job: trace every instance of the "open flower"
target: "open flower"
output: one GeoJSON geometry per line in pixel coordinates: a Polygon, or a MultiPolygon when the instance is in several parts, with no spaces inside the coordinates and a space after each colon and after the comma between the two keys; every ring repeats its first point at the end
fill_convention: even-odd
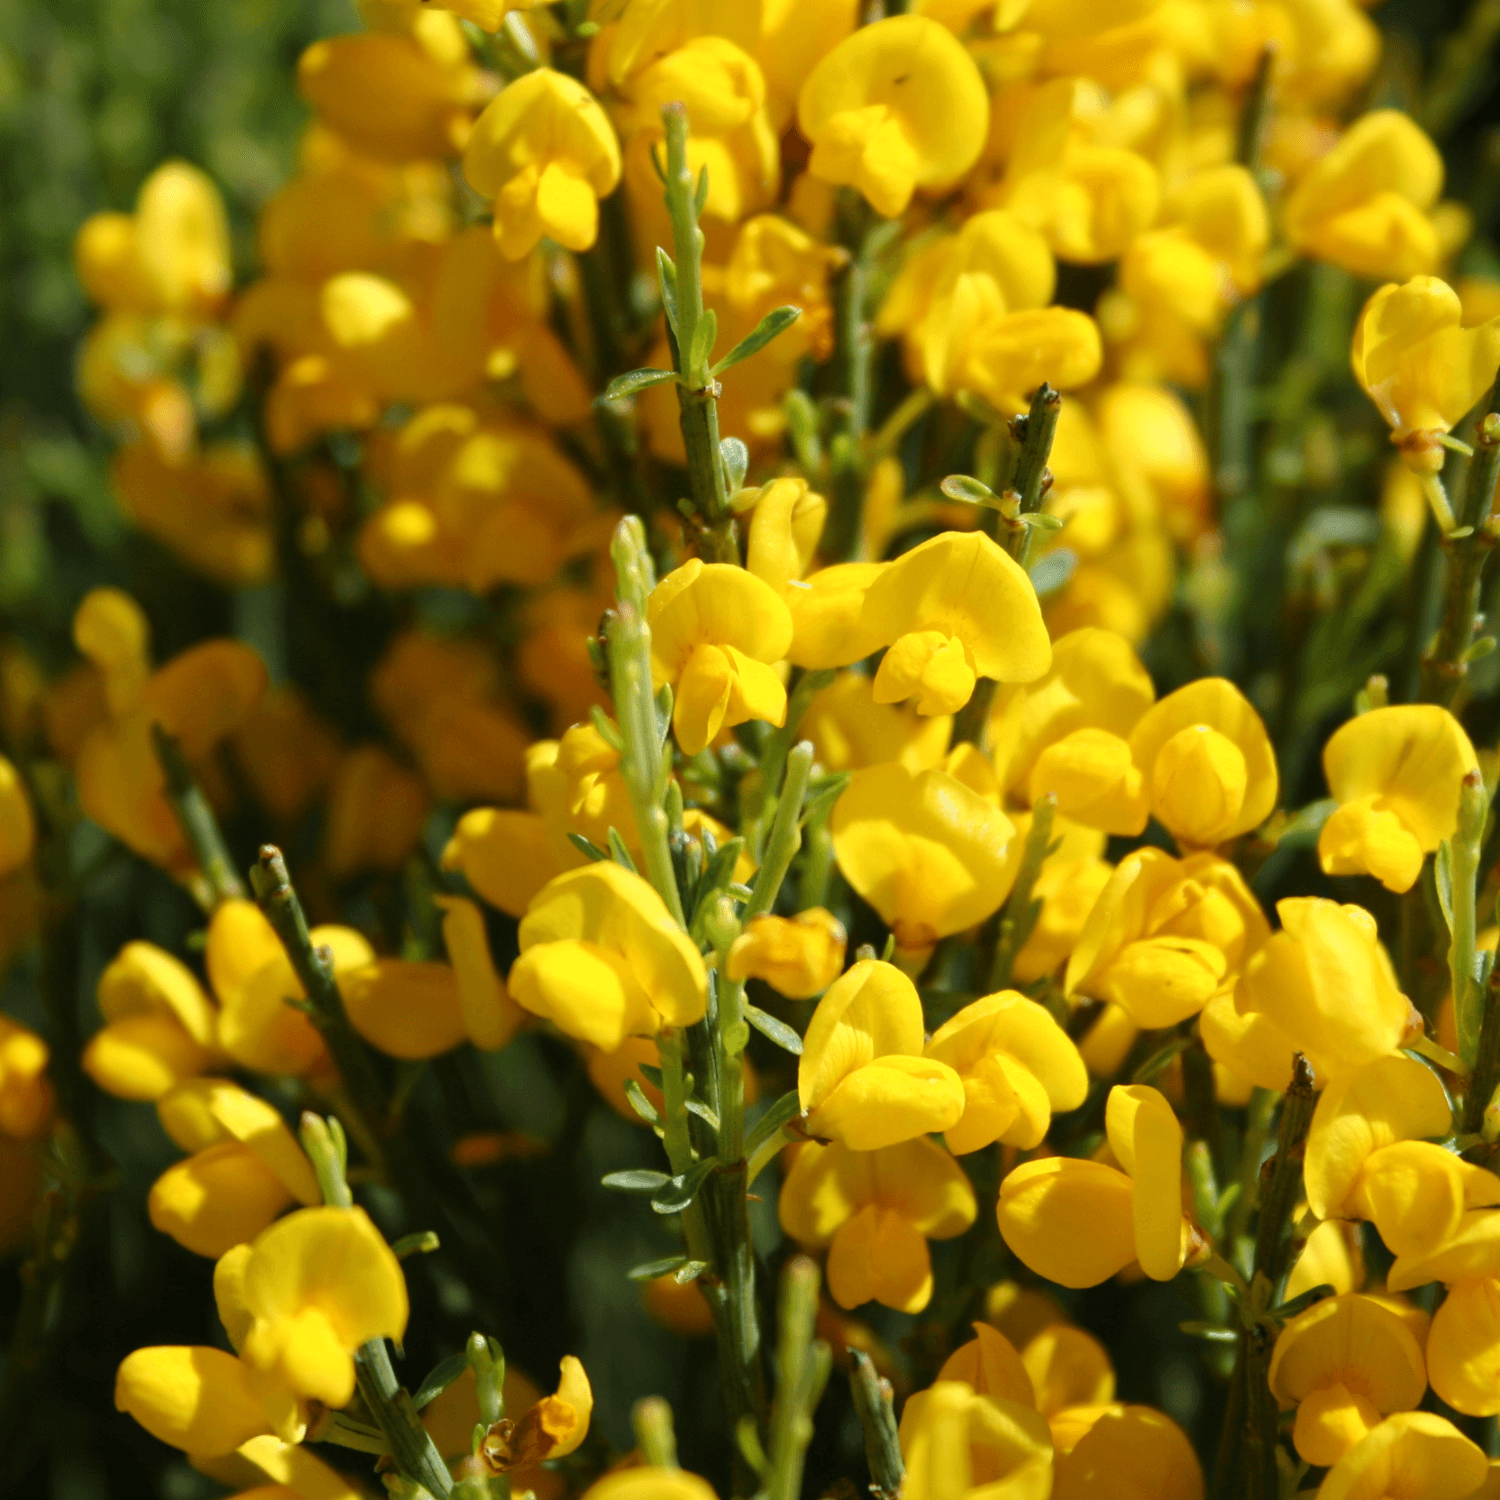
{"type": "Polygon", "coordinates": [[[1204,678],[1191,683],[1158,702],[1140,718],[1130,736],[1131,753],[1148,786],[1152,813],[1183,845],[1209,847],[1253,829],[1267,817],[1277,801],[1278,775],[1274,753],[1260,716],[1234,685],[1223,678],[1204,678]]]}
{"type": "Polygon", "coordinates": [[[904,1414],[901,1433],[907,1474],[901,1491],[906,1500],[980,1500],[998,1493],[1019,1500],[1043,1500],[1052,1493],[1053,1441],[1046,1420],[1029,1407],[1018,1402],[979,1393],[963,1382],[939,1379],[926,1393],[916,1418],[908,1423],[904,1414]]]}
{"type": "Polygon", "coordinates": [[[1440,255],[1437,233],[1429,212],[1442,190],[1443,162],[1434,144],[1410,116],[1394,108],[1367,113],[1349,128],[1334,147],[1303,176],[1286,200],[1285,231],[1294,248],[1365,278],[1408,278],[1435,270],[1440,255]]]}
{"type": "Polygon", "coordinates": [[[1401,1317],[1372,1298],[1349,1293],[1320,1301],[1287,1323],[1277,1338],[1268,1376],[1271,1390],[1283,1408],[1297,1407],[1292,1439],[1299,1455],[1311,1465],[1331,1466],[1392,1412],[1415,1410],[1425,1394],[1427,1379],[1421,1348],[1401,1317]]]}
{"type": "Polygon", "coordinates": [[[1042,1142],[1054,1110],[1073,1110],[1083,1104],[1088,1088],[1088,1075],[1075,1045],[1044,1007],[1012,990],[983,997],[964,1007],[935,1032],[924,1054],[953,1068],[962,1082],[966,1103],[960,1120],[944,1129],[948,1148],[960,1156],[998,1141],[1028,1150],[1042,1142]]]}
{"type": "Polygon", "coordinates": [[[1166,1099],[1152,1087],[1137,1085],[1112,1088],[1105,1113],[1109,1145],[1124,1170],[1099,1162],[1058,1156],[1025,1162],[1003,1179],[997,1213],[1002,1237],[1016,1256],[1034,1272],[1067,1287],[1095,1286],[1137,1260],[1148,1277],[1170,1281],[1184,1264],[1190,1234],[1182,1211],[1182,1129],[1166,1099]]]}
{"type": "Polygon", "coordinates": [[[833,983],[818,1005],[806,1032],[798,1073],[798,1090],[809,1133],[861,1151],[873,1151],[953,1126],[965,1110],[965,1091],[957,1073],[946,1063],[923,1055],[923,1019],[920,999],[912,982],[894,965],[864,959],[833,983]]]}
{"type": "Polygon", "coordinates": [[[1367,301],[1356,327],[1350,356],[1354,374],[1392,429],[1392,439],[1407,466],[1422,474],[1436,474],[1442,467],[1444,450],[1438,439],[1452,429],[1494,381],[1500,360],[1500,316],[1473,328],[1462,327],[1462,308],[1456,291],[1434,276],[1418,275],[1401,285],[1392,283],[1382,287],[1367,301]]]}
{"type": "Polygon", "coordinates": [[[1075,1407],[1059,1413],[1050,1421],[1056,1450],[1054,1496],[1058,1500],[1083,1500],[1106,1496],[1153,1497],[1157,1500],[1201,1500],[1206,1491],[1201,1466],[1185,1433],[1169,1417],[1144,1405],[1114,1403],[1075,1407]]]}
{"type": "Polygon", "coordinates": [[[519,927],[520,955],[509,973],[508,992],[521,1007],[553,1021],[564,1033],[614,1052],[628,1035],[653,1035],[663,1026],[686,1026],[704,1016],[708,980],[700,953],[673,920],[660,896],[642,877],[613,862],[596,862],[554,878],[536,895],[519,927]]]}
{"type": "Polygon", "coordinates": [[[869,585],[861,616],[861,628],[888,647],[875,680],[875,701],[892,704],[916,696],[919,714],[954,713],[967,702],[980,675],[1004,682],[1029,682],[1041,676],[1051,663],[1051,648],[1034,590],[1024,570],[987,535],[979,532],[946,532],[904,554],[869,585]]]}
{"type": "Polygon", "coordinates": [[[972,1185],[949,1153],[921,1136],[874,1152],[859,1152],[841,1144],[810,1143],[799,1150],[782,1187],[778,1210],[784,1232],[806,1246],[828,1246],[828,1288],[837,1304],[850,1310],[873,1299],[900,1311],[919,1312],[931,1298],[932,1276],[927,1238],[953,1238],[973,1224],[976,1206],[972,1185]]]}
{"type": "Polygon", "coordinates": [[[1406,1411],[1388,1417],[1333,1465],[1318,1492],[1320,1500],[1360,1500],[1366,1496],[1379,1496],[1383,1500],[1464,1500],[1477,1494],[1490,1472],[1490,1464],[1483,1451],[1443,1418],[1427,1412],[1406,1411]]]}
{"type": "Polygon", "coordinates": [[[273,1431],[256,1390],[252,1371],[233,1354],[211,1347],[163,1346],[137,1349],[122,1362],[116,1376],[114,1400],[116,1409],[128,1414],[157,1439],[197,1457],[212,1457],[234,1452],[244,1442],[273,1431]]]}
{"type": "Polygon", "coordinates": [[[1409,891],[1420,873],[1423,857],[1455,832],[1464,775],[1477,767],[1474,750],[1460,723],[1445,709],[1431,704],[1378,707],[1347,722],[1324,744],[1323,761],[1329,787],[1339,806],[1321,830],[1317,848],[1322,869],[1329,874],[1371,873],[1393,892],[1409,891]]]}
{"type": "Polygon", "coordinates": [[[586,86],[568,75],[540,67],[517,78],[486,106],[468,139],[463,160],[464,174],[476,191],[494,200],[495,232],[503,254],[514,260],[526,255],[544,235],[575,251],[587,251],[597,237],[598,199],[610,193],[620,180],[621,162],[619,146],[609,120],[586,86]]]}
{"type": "Polygon", "coordinates": [[[788,998],[802,1000],[815,998],[837,979],[843,968],[847,938],[843,925],[828,910],[816,906],[787,919],[768,914],[755,918],[730,948],[725,965],[729,979],[759,978],[788,998]]]}
{"type": "Polygon", "coordinates": [[[757,718],[781,725],[787,708],[784,685],[770,664],[783,660],[792,641],[792,618],[778,594],[765,581],[737,566],[691,559],[659,582],[647,600],[647,622],[651,629],[652,669],[657,685],[672,684],[675,694],[673,722],[680,748],[690,756],[705,748],[721,730],[757,718]]]}
{"type": "Polygon", "coordinates": [[[1231,992],[1247,960],[1269,938],[1269,928],[1258,904],[1234,866],[1208,853],[1180,861],[1150,846],[1127,854],[1102,890],[1069,958],[1065,982],[1066,993],[1121,1005],[1136,1026],[1149,1029],[1173,1025],[1202,1010],[1215,996],[1231,992]]]}
{"type": "Polygon", "coordinates": [[[929,950],[940,938],[983,921],[1004,901],[1015,876],[1009,854],[1014,833],[1012,822],[990,801],[942,770],[927,770],[914,774],[898,762],[857,770],[834,808],[831,826],[835,856],[846,879],[894,931],[898,947],[915,955],[929,950]]]}
{"type": "Polygon", "coordinates": [[[803,135],[814,144],[809,169],[824,182],[856,186],[880,213],[892,218],[905,210],[916,187],[938,190],[955,184],[979,158],[989,124],[989,99],[977,66],[951,32],[922,16],[895,16],[856,30],[825,55],[804,81],[798,101],[798,123],[803,135]]]}

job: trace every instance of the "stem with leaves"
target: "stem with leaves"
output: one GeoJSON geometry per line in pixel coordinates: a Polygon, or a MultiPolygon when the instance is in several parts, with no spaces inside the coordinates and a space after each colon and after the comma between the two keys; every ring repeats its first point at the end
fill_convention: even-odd
{"type": "Polygon", "coordinates": [[[1457,517],[1457,526],[1440,541],[1447,562],[1442,614],[1436,635],[1422,660],[1421,699],[1452,708],[1462,692],[1473,650],[1481,644],[1473,639],[1480,620],[1480,596],[1484,568],[1499,539],[1491,525],[1495,487],[1500,478],[1500,379],[1490,392],[1473,440],[1474,454],[1468,465],[1464,495],[1457,517]]]}
{"type": "Polygon", "coordinates": [[[800,1500],[805,1453],[813,1432],[812,1415],[824,1391],[831,1366],[831,1352],[826,1344],[813,1338],[821,1276],[815,1263],[802,1255],[791,1259],[782,1277],[777,1355],[778,1379],[770,1426],[770,1453],[761,1500],[800,1500]]]}
{"type": "Polygon", "coordinates": [[[879,1375],[870,1356],[863,1350],[849,1349],[852,1365],[849,1378],[855,1410],[861,1425],[872,1494],[879,1500],[897,1500],[905,1473],[893,1403],[894,1393],[890,1382],[879,1375]]]}
{"type": "MultiPolygon", "coordinates": [[[[378,1423],[398,1472],[439,1500],[451,1492],[454,1482],[436,1447],[423,1426],[409,1393],[397,1381],[384,1337],[362,1344],[355,1357],[358,1390],[378,1423]]],[[[302,1117],[300,1139],[316,1173],[326,1204],[345,1209],[355,1205],[347,1180],[347,1159],[343,1132],[336,1119],[325,1120],[309,1112],[302,1117]]]]}
{"type": "Polygon", "coordinates": [[[842,562],[859,554],[864,491],[869,456],[867,439],[871,416],[874,339],[870,321],[871,252],[874,229],[868,205],[854,189],[841,189],[836,205],[839,239],[850,255],[834,286],[835,322],[835,376],[839,392],[840,424],[830,444],[828,479],[832,506],[821,548],[828,562],[842,562]]]}
{"type": "Polygon", "coordinates": [[[1010,987],[1015,960],[1029,938],[1041,909],[1041,902],[1033,897],[1034,887],[1051,846],[1052,829],[1057,803],[1055,793],[1046,793],[1034,805],[1021,863],[1014,886],[1005,906],[989,975],[989,993],[1010,987]]]}

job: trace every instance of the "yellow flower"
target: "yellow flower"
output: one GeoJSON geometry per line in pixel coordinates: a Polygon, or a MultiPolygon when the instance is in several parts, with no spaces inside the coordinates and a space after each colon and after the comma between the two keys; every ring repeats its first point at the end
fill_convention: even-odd
{"type": "Polygon", "coordinates": [[[0,1013],[0,1134],[22,1140],[33,1138],[42,1132],[51,1116],[53,1096],[47,1072],[50,1051],[47,1044],[36,1032],[0,1013]]]}
{"type": "Polygon", "coordinates": [[[792,620],[785,604],[768,584],[738,566],[690,560],[660,581],[647,600],[647,622],[651,629],[652,667],[657,686],[671,684],[675,690],[674,726],[681,749],[691,756],[706,747],[722,729],[757,718],[779,725],[785,718],[786,692],[771,664],[783,660],[792,641],[792,620]]]}
{"type": "Polygon", "coordinates": [[[1402,705],[1374,709],[1347,722],[1324,745],[1323,762],[1331,793],[1340,805],[1324,825],[1318,844],[1320,864],[1328,874],[1370,873],[1391,891],[1409,891],[1420,873],[1423,857],[1455,832],[1464,774],[1477,768],[1474,750],[1460,723],[1445,709],[1431,705],[1402,705]]]}
{"type": "Polygon", "coordinates": [[[1129,735],[1156,697],[1151,680],[1128,641],[1111,631],[1086,626],[1054,641],[1051,668],[1034,683],[1000,689],[989,721],[997,768],[1008,795],[1028,805],[1048,792],[1056,796],[1058,812],[1069,820],[1110,833],[1135,835],[1146,827],[1148,792],[1145,779],[1131,757],[1129,735]]]}
{"type": "Polygon", "coordinates": [[[479,1453],[493,1473],[536,1467],[545,1460],[561,1458],[576,1450],[587,1436],[593,1407],[592,1389],[581,1361],[571,1354],[560,1361],[560,1381],[556,1394],[540,1398],[511,1422],[503,1423],[503,1431],[493,1430],[481,1443],[479,1453]]]}
{"type": "Polygon", "coordinates": [[[1116,258],[1156,218],[1161,192],[1158,174],[1150,162],[1133,151],[1094,139],[1088,121],[1095,111],[1095,87],[1083,78],[1058,78],[1031,91],[1021,108],[1005,178],[998,190],[996,202],[1041,231],[1060,260],[1097,264],[1116,258]]]}
{"type": "Polygon", "coordinates": [[[247,1441],[272,1430],[254,1385],[253,1374],[236,1356],[215,1348],[178,1346],[137,1349],[121,1363],[116,1378],[114,1397],[115,1409],[127,1413],[156,1438],[193,1455],[207,1457],[231,1453],[247,1441]]]}
{"type": "MultiPolygon", "coordinates": [[[[1046,860],[1033,887],[1033,898],[1042,904],[1030,936],[1014,960],[1013,979],[1024,986],[1056,973],[1076,949],[1089,917],[1114,871],[1096,852],[1103,847],[1102,838],[1091,846],[1065,825],[1061,830],[1054,823],[1054,831],[1062,834],[1063,848],[1046,860]]],[[[1026,819],[1018,819],[1018,837],[1026,819]]]]}
{"type": "Polygon", "coordinates": [[[401,1339],[409,1316],[406,1288],[399,1262],[368,1217],[360,1208],[316,1207],[301,1210],[271,1226],[253,1241],[243,1268],[242,1296],[248,1325],[243,1344],[244,1361],[261,1376],[280,1381],[296,1395],[338,1408],[349,1404],[355,1389],[353,1354],[361,1344],[377,1338],[401,1339]]]}
{"type": "Polygon", "coordinates": [[[1151,811],[1183,846],[1210,847],[1257,827],[1269,814],[1277,801],[1278,779],[1274,753],[1260,716],[1234,685],[1222,678],[1206,678],[1190,683],[1153,706],[1139,720],[1130,736],[1131,753],[1150,790],[1151,811]]]}
{"type": "Polygon", "coordinates": [[[1007,1500],[1046,1500],[1053,1492],[1053,1444],[1046,1420],[1029,1407],[1014,1401],[981,1394],[960,1381],[940,1379],[924,1396],[916,1419],[908,1422],[903,1414],[902,1445],[907,1470],[901,1493],[906,1500],[983,1500],[986,1496],[1004,1495],[1007,1500]]]}
{"type": "Polygon", "coordinates": [[[1054,306],[1007,313],[974,327],[965,347],[960,371],[954,376],[954,387],[977,393],[1002,412],[1017,413],[1027,409],[1031,393],[1045,381],[1062,391],[1072,390],[1090,383],[1100,372],[1103,354],[1099,328],[1088,314],[1069,308],[1054,306]]]}
{"type": "Polygon", "coordinates": [[[1149,846],[1129,854],[1115,870],[1084,925],[1069,961],[1065,981],[1066,993],[1121,1005],[1137,1026],[1149,1029],[1174,1025],[1202,1010],[1217,995],[1230,993],[1246,961],[1268,940],[1269,928],[1259,906],[1234,866],[1208,853],[1179,861],[1149,846]]]}
{"type": "Polygon", "coordinates": [[[822,181],[855,186],[882,215],[893,217],[904,212],[916,187],[938,192],[955,184],[977,161],[988,130],[989,100],[978,67],[950,32],[924,17],[895,16],[857,30],[828,52],[805,79],[798,100],[798,127],[813,146],[808,168],[822,181]]]}
{"type": "Polygon", "coordinates": [[[353,748],[339,759],[329,786],[323,841],[323,860],[330,876],[338,882],[368,870],[391,872],[402,868],[417,846],[427,819],[430,797],[421,777],[399,762],[382,746],[367,744],[353,748]]]}
{"type": "Polygon", "coordinates": [[[209,1070],[220,1057],[217,1047],[217,1012],[193,973],[175,957],[152,944],[138,941],[127,944],[101,975],[96,995],[106,1024],[88,1043],[81,1058],[85,1069],[100,1087],[124,1099],[156,1099],[180,1082],[209,1070]]]}
{"type": "Polygon", "coordinates": [[[686,1026],[704,1016],[708,980],[700,953],[673,920],[660,896],[643,878],[612,862],[596,862],[554,878],[535,897],[519,927],[520,954],[507,981],[510,994],[522,1008],[553,1021],[563,1032],[614,1052],[628,1035],[653,1035],[663,1026],[686,1026]]]}
{"type": "Polygon", "coordinates": [[[1406,1033],[1411,1012],[1409,999],[1399,990],[1388,957],[1379,942],[1374,918],[1362,908],[1321,898],[1285,898],[1276,905],[1282,926],[1249,958],[1234,1001],[1241,1013],[1258,1013],[1269,1018],[1313,1066],[1320,1085],[1350,1073],[1396,1049],[1406,1033]]]}
{"type": "Polygon", "coordinates": [[[1053,1112],[1074,1109],[1083,1104],[1088,1088],[1087,1072],[1073,1042],[1044,1007],[1009,989],[971,1002],[938,1029],[927,1045],[925,1055],[952,1066],[962,1082],[965,1098],[963,1117],[945,1130],[945,1143],[957,1156],[997,1142],[1030,1150],[1044,1138],[1053,1112]]]}
{"type": "Polygon", "coordinates": [[[1443,1418],[1426,1412],[1403,1412],[1390,1416],[1351,1449],[1331,1468],[1318,1491],[1319,1500],[1365,1500],[1366,1496],[1384,1500],[1463,1500],[1476,1495],[1491,1470],[1484,1452],[1443,1418]]]}
{"type": "Polygon", "coordinates": [[[1261,285],[1261,260],[1269,243],[1270,227],[1265,202],[1250,172],[1241,165],[1224,165],[1196,173],[1165,200],[1160,224],[1132,241],[1120,265],[1120,287],[1141,302],[1168,305],[1201,332],[1212,333],[1230,308],[1261,285]]]}
{"type": "Polygon", "coordinates": [[[1438,238],[1429,213],[1442,190],[1443,162],[1433,143],[1406,112],[1390,109],[1368,113],[1353,124],[1336,145],[1301,178],[1287,199],[1284,220],[1287,237],[1294,248],[1365,278],[1409,278],[1433,271],[1439,260],[1438,238]]]}
{"type": "Polygon", "coordinates": [[[603,110],[583,83],[547,68],[540,68],[514,79],[485,109],[475,124],[464,151],[463,168],[467,180],[481,195],[494,200],[495,233],[504,255],[515,260],[529,253],[544,235],[580,253],[593,245],[597,234],[598,199],[610,194],[620,179],[621,161],[617,139],[603,110]]]}
{"type": "Polygon", "coordinates": [[[755,918],[731,947],[725,964],[729,979],[759,978],[788,998],[798,1000],[814,999],[837,979],[843,968],[847,937],[842,924],[825,908],[815,907],[786,918],[767,915],[755,918]]]}
{"type": "Polygon", "coordinates": [[[805,1246],[828,1246],[828,1290],[839,1305],[849,1310],[873,1299],[904,1312],[920,1312],[929,1302],[933,1283],[927,1238],[946,1239],[960,1234],[974,1222],[976,1207],[972,1186],[949,1152],[921,1137],[873,1152],[855,1151],[841,1144],[810,1143],[799,1150],[782,1187],[778,1210],[784,1231],[805,1246]]]}
{"type": "Polygon", "coordinates": [[[1008,858],[1014,826],[995,805],[940,769],[913,773],[897,762],[856,771],[835,806],[831,824],[834,851],[841,873],[894,931],[898,947],[916,954],[929,950],[938,939],[983,921],[1004,901],[1015,873],[1008,858]]]}
{"type": "Polygon", "coordinates": [[[794,581],[801,579],[813,560],[826,521],[827,501],[799,477],[780,477],[758,490],[740,490],[735,503],[753,504],[746,549],[746,568],[786,598],[794,581]]]}
{"type": "Polygon", "coordinates": [[[1284,1409],[1297,1407],[1292,1439],[1299,1455],[1312,1466],[1330,1467],[1392,1412],[1414,1410],[1425,1395],[1427,1376],[1421,1348],[1401,1317],[1372,1299],[1351,1293],[1319,1302],[1286,1324],[1277,1339],[1268,1374],[1271,1391],[1284,1409]]]}
{"type": "Polygon", "coordinates": [[[1155,1500],[1203,1500],[1205,1489],[1201,1467],[1187,1436],[1170,1418],[1146,1406],[1112,1404],[1080,1407],[1060,1413],[1051,1422],[1057,1455],[1053,1500],[1087,1500],[1108,1495],[1151,1497],[1155,1500]]]}
{"type": "Polygon", "coordinates": [[[1108,1405],[1114,1398],[1116,1386],[1115,1374],[1105,1349],[1093,1335],[1065,1323],[1056,1323],[1039,1330],[1025,1345],[1020,1358],[1034,1388],[1036,1409],[1050,1419],[1070,1407],[1108,1405]]]}
{"type": "Polygon", "coordinates": [[[1095,1161],[1056,1157],[1022,1163],[1003,1179],[997,1213],[1002,1237],[1015,1255],[1034,1272],[1062,1285],[1079,1288],[1097,1285],[1135,1261],[1153,1280],[1171,1280],[1185,1261],[1189,1230],[1182,1213],[1182,1130],[1169,1104],[1156,1089],[1138,1085],[1112,1088],[1105,1113],[1110,1147],[1124,1170],[1095,1161]]]}
{"type": "Polygon", "coordinates": [[[923,1019],[920,999],[912,982],[894,965],[864,959],[833,983],[818,1005],[806,1032],[798,1072],[798,1090],[808,1133],[867,1153],[953,1126],[965,1110],[964,1086],[950,1065],[923,1056],[923,1019]]]}
{"type": "Polygon", "coordinates": [[[458,1045],[467,1035],[456,970],[448,964],[381,957],[344,975],[340,988],[351,1025],[368,1043],[391,1056],[412,1061],[436,1056],[458,1045]]]}
{"type": "Polygon", "coordinates": [[[192,1079],[177,1086],[157,1100],[158,1115],[169,1136],[192,1155],[168,1168],[153,1185],[146,1201],[152,1225],[196,1254],[216,1258],[254,1237],[291,1204],[315,1205],[321,1197],[313,1170],[283,1118],[270,1104],[232,1083],[218,1079],[192,1079]]]}
{"type": "Polygon", "coordinates": [[[1006,682],[1029,682],[1041,676],[1051,664],[1051,648],[1034,590],[1027,575],[1001,547],[981,532],[946,532],[909,551],[884,570],[867,588],[860,628],[888,648],[875,680],[875,701],[889,704],[917,696],[919,714],[954,713],[967,702],[980,675],[1006,682]]]}
{"type": "Polygon", "coordinates": [[[830,771],[862,769],[897,761],[913,772],[940,767],[947,753],[951,730],[950,716],[919,716],[912,705],[888,705],[874,702],[873,678],[847,671],[811,699],[800,730],[814,745],[819,765],[830,771]]]}
{"type": "Polygon", "coordinates": [[[11,874],[29,861],[35,844],[35,822],[27,795],[16,767],[10,760],[0,754],[0,878],[11,874]]]}
{"type": "Polygon", "coordinates": [[[582,1500],[717,1500],[712,1487],[701,1477],[679,1469],[644,1465],[607,1473],[585,1491],[582,1500]]]}
{"type": "Polygon", "coordinates": [[[468,1038],[480,1050],[497,1050],[507,1043],[524,1020],[524,1014],[510,997],[493,963],[482,911],[473,901],[461,897],[438,896],[435,903],[445,912],[442,924],[445,945],[454,970],[463,1025],[468,1038]]]}
{"type": "Polygon", "coordinates": [[[1437,440],[1458,422],[1493,382],[1500,359],[1500,316],[1471,329],[1461,326],[1462,310],[1457,294],[1442,280],[1425,275],[1382,287],[1367,302],[1355,330],[1351,354],[1354,374],[1392,429],[1392,438],[1407,465],[1422,474],[1435,474],[1442,466],[1444,450],[1437,440]]]}

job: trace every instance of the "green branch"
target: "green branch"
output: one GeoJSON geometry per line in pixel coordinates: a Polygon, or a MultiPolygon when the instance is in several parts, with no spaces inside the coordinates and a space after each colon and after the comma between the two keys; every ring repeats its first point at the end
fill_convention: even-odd
{"type": "Polygon", "coordinates": [[[207,887],[203,903],[210,912],[226,901],[246,898],[247,892],[236,871],[214,813],[192,774],[177,739],[155,722],[151,726],[152,743],[165,779],[164,793],[172,807],[207,887]]]}

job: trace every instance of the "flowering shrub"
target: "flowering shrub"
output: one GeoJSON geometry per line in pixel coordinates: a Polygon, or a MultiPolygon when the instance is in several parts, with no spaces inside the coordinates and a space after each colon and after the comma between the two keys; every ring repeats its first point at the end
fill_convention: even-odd
{"type": "Polygon", "coordinates": [[[15,1017],[0,1017],[0,1243],[21,1266],[0,1433],[22,1453],[38,1373],[88,1339],[87,1284],[115,1221],[119,1267],[170,1255],[178,1306],[126,1349],[88,1420],[148,1451],[172,1497],[614,1500],[875,1495],[878,1500],[1462,1500],[1500,1492],[1500,1026],[1495,643],[1500,307],[1487,180],[1446,199],[1440,147],[1500,30],[1484,2],[1403,109],[1372,108],[1383,33],[1353,0],[718,0],[362,0],[362,28],[306,47],[294,81],[310,111],[295,173],[260,208],[252,275],[237,276],[227,209],[207,172],[174,159],[76,232],[76,277],[98,311],[77,355],[77,392],[111,447],[112,495],[145,565],[87,583],[0,637],[0,949],[15,1017]],[[163,895],[178,918],[115,924],[97,956],[84,912],[112,869],[163,895]],[[187,589],[224,602],[217,633],[177,628],[187,589]]]}

